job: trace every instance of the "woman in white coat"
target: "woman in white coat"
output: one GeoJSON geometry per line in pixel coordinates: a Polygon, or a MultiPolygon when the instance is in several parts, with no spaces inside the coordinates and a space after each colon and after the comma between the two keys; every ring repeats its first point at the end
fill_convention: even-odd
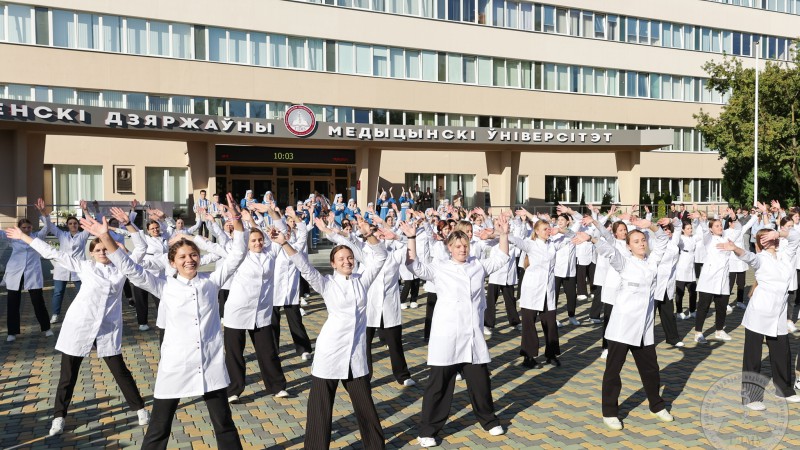
{"type": "MultiPolygon", "coordinates": [[[[7,262],[4,275],[1,284],[6,286],[8,294],[7,303],[7,321],[8,333],[7,342],[13,342],[20,333],[20,311],[22,291],[28,290],[37,320],[46,336],[53,336],[48,313],[44,300],[42,291],[43,285],[43,278],[40,255],[25,243],[19,240],[13,240],[11,244],[12,252],[7,262]]],[[[32,223],[26,218],[17,220],[17,226],[25,235],[32,235],[32,223]]],[[[35,238],[44,239],[47,233],[47,227],[43,227],[35,234],[35,238]]],[[[0,239],[6,238],[6,233],[0,230],[0,239]]]]}
{"type": "Polygon", "coordinates": [[[57,251],[47,243],[23,233],[19,228],[11,228],[6,231],[8,238],[24,242],[44,258],[52,261],[66,270],[79,275],[84,282],[66,314],[55,348],[62,353],[60,375],[55,397],[54,419],[49,434],[53,436],[63,432],[66,414],[77,382],[82,360],[91,353],[92,348],[96,346],[97,356],[103,358],[131,409],[137,412],[139,425],[145,426],[149,421],[149,414],[131,373],[126,365],[121,353],[122,331],[122,291],[126,279],[107,258],[105,245],[96,239],[91,242],[89,250],[95,261],[74,257],[71,252],[57,251]]]}
{"type": "Polygon", "coordinates": [[[703,238],[702,233],[695,233],[693,224],[688,220],[682,224],[681,246],[678,261],[676,268],[676,283],[675,304],[678,318],[683,320],[696,316],[697,299],[696,284],[697,279],[694,265],[695,255],[699,240],[703,238]],[[683,309],[683,299],[687,289],[689,296],[688,309],[683,309]]]}
{"type": "Polygon", "coordinates": [[[328,311],[328,318],[319,333],[312,370],[312,378],[307,411],[306,434],[303,447],[307,449],[329,449],[331,440],[332,412],[336,390],[340,381],[350,395],[365,448],[374,449],[386,448],[382,427],[371,394],[370,377],[367,359],[367,342],[366,338],[367,318],[367,291],[378,275],[387,256],[385,248],[371,231],[368,223],[360,220],[359,227],[374,253],[365,263],[363,273],[354,273],[355,261],[353,252],[348,246],[338,245],[331,250],[330,263],[335,273],[324,276],[309,263],[306,255],[295,250],[282,233],[272,233],[271,239],[280,245],[303,276],[316,291],[320,293],[328,311]]]}
{"type": "MultiPolygon", "coordinates": [[[[654,319],[656,282],[658,265],[664,254],[668,240],[663,231],[646,220],[636,220],[632,223],[639,228],[650,228],[655,231],[655,246],[648,257],[648,239],[644,232],[635,230],[629,232],[626,241],[631,254],[627,256],[617,250],[614,243],[601,238],[595,243],[599,254],[609,257],[611,268],[620,275],[622,281],[605,336],[608,341],[608,353],[602,387],[602,411],[604,424],[615,431],[623,428],[618,416],[618,400],[622,385],[620,374],[629,350],[633,355],[647,396],[651,413],[660,420],[667,422],[675,420],[665,408],[665,403],[660,394],[660,377],[654,341],[654,319]]],[[[588,241],[590,237],[583,232],[574,239],[576,243],[588,241]]],[[[669,218],[659,220],[659,225],[669,223],[669,218]]]]}
{"type": "MultiPolygon", "coordinates": [[[[521,319],[516,307],[517,299],[514,294],[514,288],[517,282],[516,259],[514,255],[517,250],[512,244],[509,248],[509,254],[510,258],[505,267],[489,275],[487,293],[487,308],[485,312],[484,323],[484,329],[489,331],[490,336],[496,324],[496,304],[499,296],[502,292],[508,323],[513,328],[521,328],[521,319]]],[[[502,251],[497,245],[497,241],[493,240],[488,244],[482,239],[492,230],[484,229],[481,232],[480,245],[485,246],[490,246],[490,254],[495,252],[502,251]]],[[[519,221],[514,221],[509,224],[510,228],[520,226],[519,221]]],[[[514,231],[510,230],[508,234],[513,235],[514,231]]],[[[471,242],[469,247],[473,248],[473,242],[471,242]]]]}
{"type": "MultiPolygon", "coordinates": [[[[571,230],[567,230],[567,234],[556,240],[551,240],[550,237],[559,234],[563,230],[550,227],[550,221],[540,220],[535,223],[530,239],[520,239],[513,235],[509,237],[510,242],[520,249],[527,258],[528,262],[521,288],[520,303],[522,322],[522,331],[520,355],[523,356],[523,366],[530,368],[542,368],[541,364],[536,361],[539,351],[539,339],[535,324],[538,317],[540,319],[545,339],[545,355],[548,364],[561,365],[557,358],[560,353],[556,320],[556,302],[557,294],[554,270],[558,251],[572,240],[573,234],[571,230]]],[[[519,210],[518,215],[531,215],[523,210],[519,210]]]]}
{"type": "Polygon", "coordinates": [[[496,436],[505,432],[494,412],[488,364],[491,360],[482,330],[486,299],[484,289],[484,277],[504,267],[508,264],[508,238],[509,226],[507,216],[500,214],[496,228],[500,232],[499,245],[500,252],[493,252],[492,258],[480,259],[470,255],[469,237],[461,231],[455,231],[448,236],[446,243],[451,259],[427,263],[416,257],[416,224],[403,224],[402,229],[409,241],[407,263],[413,273],[425,280],[435,280],[438,292],[437,307],[434,312],[428,349],[429,378],[423,399],[419,444],[424,447],[435,446],[437,436],[445,424],[450,412],[457,372],[461,372],[466,380],[473,409],[483,429],[496,436]]]}
{"type": "MultiPolygon", "coordinates": [[[[136,265],[123,251],[109,251],[108,256],[113,264],[136,285],[165,300],[165,334],[154,389],[154,399],[151,420],[143,441],[142,450],[165,449],[169,439],[172,423],[181,398],[203,396],[210,415],[218,447],[226,449],[242,449],[239,435],[232,418],[226,392],[230,380],[224,363],[223,338],[217,304],[218,290],[226,280],[234,274],[245,255],[246,248],[241,221],[236,217],[232,251],[213,273],[199,273],[200,251],[192,241],[182,239],[169,247],[169,264],[177,270],[176,277],[158,278],[136,265]]],[[[81,225],[90,233],[99,237],[107,249],[116,245],[108,233],[107,224],[82,218],[81,225]]],[[[232,196],[228,194],[229,211],[234,211],[232,196]]]]}
{"type": "Polygon", "coordinates": [[[679,348],[685,345],[680,339],[678,332],[674,301],[676,286],[677,266],[683,243],[681,239],[682,230],[675,231],[675,227],[681,225],[677,217],[674,221],[660,226],[669,240],[667,247],[657,269],[657,280],[655,296],[655,306],[658,312],[666,343],[675,347],[679,348]]]}
{"type": "MultiPolygon", "coordinates": [[[[57,237],[60,251],[65,251],[79,260],[85,260],[86,244],[90,236],[87,232],[80,230],[79,221],[75,216],[69,216],[66,220],[67,231],[61,230],[49,220],[49,214],[44,212],[44,199],[38,199],[36,206],[44,220],[48,233],[57,237]]],[[[58,322],[65,291],[68,282],[74,282],[76,291],[80,291],[81,281],[78,274],[68,270],[59,264],[53,264],[53,282],[54,288],[51,302],[52,316],[49,321],[53,323],[58,322]]],[[[81,199],[80,206],[84,212],[84,216],[88,216],[87,203],[81,199]]]]}
{"type": "MultiPolygon", "coordinates": [[[[697,290],[699,294],[697,313],[695,320],[695,342],[703,344],[707,342],[703,334],[703,325],[712,301],[715,307],[715,326],[716,332],[714,336],[716,340],[728,341],[732,339],[724,330],[725,322],[728,304],[727,300],[730,294],[729,275],[729,267],[730,257],[729,252],[718,249],[717,244],[723,243],[729,240],[738,242],[742,226],[736,219],[735,212],[728,207],[727,214],[731,221],[733,227],[723,232],[723,227],[720,219],[709,219],[706,224],[700,223],[699,227],[703,234],[703,243],[706,253],[706,258],[697,283],[697,290]]],[[[755,216],[752,220],[756,220],[755,216]]]]}
{"type": "MultiPolygon", "coordinates": [[[[734,282],[737,286],[736,293],[736,306],[740,309],[745,309],[745,288],[746,282],[745,278],[748,266],[745,262],[736,257],[734,253],[729,253],[730,260],[729,263],[729,292],[733,293],[734,282]]],[[[757,216],[753,215],[742,227],[738,235],[738,240],[734,242],[739,248],[745,248],[749,244],[745,242],[745,238],[749,238],[749,231],[758,220],[757,216]]],[[[738,216],[734,216],[728,226],[732,226],[734,221],[739,222],[738,216]]],[[[725,312],[732,313],[732,305],[728,305],[725,312]]]]}
{"type": "MultiPolygon", "coordinates": [[[[556,284],[555,289],[557,294],[562,288],[567,301],[568,322],[572,325],[577,326],[582,324],[575,318],[577,303],[577,274],[576,269],[577,263],[575,253],[575,246],[569,241],[556,252],[556,261],[554,271],[556,284]]],[[[570,214],[571,210],[564,208],[565,213],[559,214],[556,220],[557,227],[564,233],[573,226],[573,218],[570,214]]],[[[563,324],[557,320],[556,324],[560,327],[563,324]]]]}
{"type": "MultiPolygon", "coordinates": [[[[718,249],[730,252],[754,269],[757,284],[744,315],[742,323],[745,328],[745,334],[742,373],[752,372],[760,374],[763,344],[765,340],[768,348],[773,382],[777,390],[776,395],[792,403],[800,403],[800,396],[796,395],[791,385],[791,357],[787,326],[785,321],[787,304],[786,300],[791,276],[795,266],[794,258],[800,243],[800,234],[791,227],[780,232],[767,229],[758,230],[755,239],[756,254],[752,253],[741,248],[731,241],[717,244],[718,249]],[[779,238],[786,238],[785,242],[779,245],[784,249],[778,249],[779,238]]],[[[767,409],[763,402],[764,386],[753,387],[753,383],[742,383],[743,403],[748,409],[759,411],[767,409]]]]}
{"type": "MultiPolygon", "coordinates": [[[[146,260],[159,258],[164,254],[168,252],[168,239],[166,234],[162,235],[162,224],[156,219],[159,213],[151,213],[151,218],[146,224],[146,231],[139,231],[140,236],[147,246],[144,258],[146,260]]],[[[133,293],[136,311],[137,321],[140,331],[146,331],[150,329],[148,324],[149,304],[149,298],[152,294],[157,311],[160,303],[160,297],[134,285],[133,293]]],[[[164,270],[148,269],[148,272],[155,277],[164,277],[164,270]]]]}
{"type": "MultiPolygon", "coordinates": [[[[214,221],[211,222],[211,230],[217,241],[217,244],[221,246],[226,252],[230,252],[232,242],[234,229],[232,221],[226,219],[221,227],[214,221]]],[[[224,305],[229,295],[232,278],[229,278],[224,286],[222,286],[219,292],[219,305],[220,317],[224,319],[224,305]]]]}

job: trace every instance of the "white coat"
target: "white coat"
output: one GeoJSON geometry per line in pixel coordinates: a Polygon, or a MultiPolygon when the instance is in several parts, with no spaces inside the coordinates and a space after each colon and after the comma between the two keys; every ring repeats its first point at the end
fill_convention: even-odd
{"type": "MultiPolygon", "coordinates": [[[[575,255],[576,251],[576,247],[569,239],[556,253],[556,258],[554,272],[557,277],[565,278],[576,277],[576,259],[575,255]]],[[[562,234],[551,237],[551,240],[557,241],[563,239],[565,235],[562,234]]]]}
{"type": "Polygon", "coordinates": [[[405,265],[407,254],[407,247],[396,242],[394,245],[387,247],[388,254],[378,275],[367,291],[368,300],[366,312],[367,316],[367,327],[377,328],[381,326],[381,321],[383,318],[383,327],[388,328],[402,325],[402,320],[400,304],[400,293],[398,284],[399,268],[405,265]]]}
{"type": "Polygon", "coordinates": [[[696,291],[716,295],[730,295],[729,274],[729,263],[730,259],[729,252],[717,249],[717,245],[729,241],[738,242],[740,229],[741,231],[742,226],[738,221],[734,221],[734,229],[730,228],[724,231],[722,236],[714,235],[708,228],[708,224],[702,224],[697,228],[703,231],[703,243],[706,253],[706,259],[697,282],[696,291]]]}
{"type": "Polygon", "coordinates": [[[434,310],[431,324],[428,348],[428,366],[449,366],[461,363],[484,364],[491,361],[483,333],[483,320],[486,303],[484,284],[485,276],[498,270],[507,264],[509,256],[501,252],[494,252],[490,258],[481,260],[471,256],[462,264],[449,260],[436,260],[428,264],[416,259],[410,266],[412,272],[422,279],[436,281],[437,291],[437,306],[434,310]]]}
{"type": "MultiPolygon", "coordinates": [[[[299,286],[300,273],[282,248],[276,257],[274,277],[275,283],[273,294],[273,306],[283,306],[296,305],[300,303],[299,286]]],[[[298,252],[307,254],[307,239],[309,228],[305,223],[301,222],[295,226],[290,245],[298,252]]]]}
{"type": "Polygon", "coordinates": [[[180,276],[165,278],[156,277],[133,262],[124,252],[118,251],[109,254],[109,258],[132,283],[160,298],[164,306],[165,332],[154,390],[154,398],[169,399],[197,396],[227,387],[230,382],[224,360],[224,343],[218,307],[218,291],[228,277],[232,277],[245,255],[246,247],[243,233],[235,230],[231,254],[211,273],[199,273],[190,281],[180,276]]]}
{"type": "MultiPolygon", "coordinates": [[[[506,265],[502,267],[498,270],[490,274],[488,281],[491,284],[502,286],[512,286],[516,285],[518,280],[516,259],[512,255],[521,253],[520,252],[517,247],[509,243],[509,260],[506,265]]],[[[496,252],[501,252],[495,241],[491,247],[490,255],[496,252]]]]}
{"type": "Polygon", "coordinates": [[[121,354],[122,332],[122,315],[121,300],[125,277],[113,264],[102,264],[75,257],[69,253],[56,250],[51,246],[38,238],[29,245],[44,258],[51,260],[70,272],[78,273],[82,282],[81,288],[66,312],[56,344],[55,349],[70,356],[86,357],[90,354],[92,347],[96,345],[98,357],[108,357],[121,354]]]}
{"type": "Polygon", "coordinates": [[[746,329],[768,336],[774,337],[788,334],[786,317],[787,309],[787,298],[791,273],[795,271],[795,264],[794,260],[800,240],[800,233],[792,229],[786,242],[787,247],[773,255],[766,251],[762,251],[757,254],[747,252],[739,258],[753,268],[757,284],[744,315],[742,323],[746,329]]]}
{"type": "Polygon", "coordinates": [[[663,257],[658,265],[656,289],[654,296],[656,301],[664,301],[665,295],[668,299],[673,300],[675,296],[676,287],[677,265],[682,247],[682,230],[676,229],[673,234],[666,247],[663,257]]]}
{"type": "Polygon", "coordinates": [[[573,238],[574,234],[570,231],[562,240],[520,239],[515,236],[510,236],[509,240],[523,252],[528,258],[528,266],[523,277],[520,292],[520,307],[530,310],[543,311],[547,300],[547,309],[554,312],[556,308],[555,275],[554,271],[557,251],[573,238]]]}
{"type": "Polygon", "coordinates": [[[654,307],[657,272],[657,267],[665,251],[668,239],[660,228],[656,233],[655,245],[650,255],[645,259],[640,259],[633,256],[626,256],[617,250],[614,245],[603,239],[599,240],[597,245],[598,253],[610,258],[610,264],[613,270],[620,274],[621,282],[618,294],[604,337],[609,340],[635,346],[654,344],[654,307]]]}
{"type": "Polygon", "coordinates": [[[387,256],[383,243],[371,247],[375,257],[367,259],[363,273],[354,273],[348,277],[335,272],[331,275],[321,275],[308,261],[307,257],[301,253],[293,254],[290,259],[310,285],[321,295],[328,311],[328,317],[317,338],[312,373],[316,378],[346,380],[351,371],[354,379],[368,374],[366,332],[366,322],[367,290],[379,273],[387,256]]]}
{"type": "MultiPolygon", "coordinates": [[[[59,242],[59,251],[64,252],[79,260],[86,260],[86,244],[91,236],[87,231],[78,232],[74,236],[68,231],[61,230],[44,215],[45,222],[48,233],[56,236],[59,242]]],[[[53,279],[59,281],[81,281],[78,274],[67,269],[56,262],[53,267],[53,279]]]]}
{"type": "MultiPolygon", "coordinates": [[[[20,290],[43,289],[43,278],[40,255],[26,243],[20,240],[12,240],[10,244],[12,251],[11,255],[6,263],[5,272],[2,281],[0,285],[5,285],[8,290],[20,290]],[[20,285],[24,276],[24,287],[20,285]]],[[[44,239],[47,234],[47,228],[44,227],[37,232],[31,234],[32,238],[44,239]]],[[[4,231],[0,231],[0,239],[6,239],[6,235],[4,231]]]]}
{"type": "Polygon", "coordinates": [[[698,243],[703,239],[703,235],[701,232],[697,232],[690,236],[681,235],[681,244],[680,251],[676,268],[676,281],[692,283],[696,281],[696,272],[694,267],[695,261],[695,254],[698,243]]]}
{"type": "MultiPolygon", "coordinates": [[[[746,234],[758,220],[758,216],[754,215],[742,226],[738,239],[734,243],[739,247],[745,249],[749,248],[749,241],[745,241],[745,238],[749,236],[746,234]]],[[[729,272],[743,272],[747,271],[748,267],[747,263],[738,258],[733,252],[729,252],[729,272]]]]}
{"type": "Polygon", "coordinates": [[[266,244],[261,252],[248,251],[242,263],[235,272],[228,297],[225,303],[225,328],[248,330],[265,327],[271,325],[273,302],[274,275],[275,261],[280,250],[280,245],[273,243],[266,244]]]}

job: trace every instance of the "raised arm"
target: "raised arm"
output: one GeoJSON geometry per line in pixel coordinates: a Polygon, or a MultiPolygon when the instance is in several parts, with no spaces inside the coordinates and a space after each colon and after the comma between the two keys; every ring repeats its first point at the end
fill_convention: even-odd
{"type": "Polygon", "coordinates": [[[232,243],[231,250],[221,264],[218,264],[214,272],[211,274],[210,278],[216,285],[221,287],[236,271],[246,255],[247,249],[247,245],[245,241],[243,225],[241,219],[241,211],[234,201],[231,193],[227,194],[228,211],[227,213],[232,221],[234,226],[234,233],[232,243]]]}

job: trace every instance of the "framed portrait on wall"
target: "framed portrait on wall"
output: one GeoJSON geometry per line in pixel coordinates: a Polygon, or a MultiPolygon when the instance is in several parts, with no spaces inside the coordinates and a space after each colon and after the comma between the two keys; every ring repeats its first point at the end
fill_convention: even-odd
{"type": "Polygon", "coordinates": [[[118,166],[114,165],[114,191],[117,193],[133,193],[133,166],[118,166]]]}

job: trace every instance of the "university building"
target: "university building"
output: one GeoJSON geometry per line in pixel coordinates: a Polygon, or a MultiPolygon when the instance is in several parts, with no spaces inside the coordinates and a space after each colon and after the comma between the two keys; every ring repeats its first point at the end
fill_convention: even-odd
{"type": "Polygon", "coordinates": [[[156,1],[43,0],[0,3],[0,149],[6,162],[0,169],[0,216],[9,221],[40,196],[64,209],[80,200],[166,202],[186,211],[202,189],[241,196],[250,188],[258,197],[271,190],[283,206],[307,198],[311,192],[357,198],[361,207],[390,185],[398,197],[402,186],[429,188],[441,199],[462,191],[468,206],[601,202],[605,195],[624,204],[638,203],[652,194],[668,192],[674,200],[711,204],[721,202],[721,161],[694,128],[699,110],[718,113],[730,94],[710,91],[702,65],[725,54],[741,58],[745,66],[755,66],[755,51],[764,60],[788,61],[800,22],[800,0],[770,1],[644,0],[634,2],[573,0],[537,2],[501,0],[248,0],[173,2],[156,1]]]}

